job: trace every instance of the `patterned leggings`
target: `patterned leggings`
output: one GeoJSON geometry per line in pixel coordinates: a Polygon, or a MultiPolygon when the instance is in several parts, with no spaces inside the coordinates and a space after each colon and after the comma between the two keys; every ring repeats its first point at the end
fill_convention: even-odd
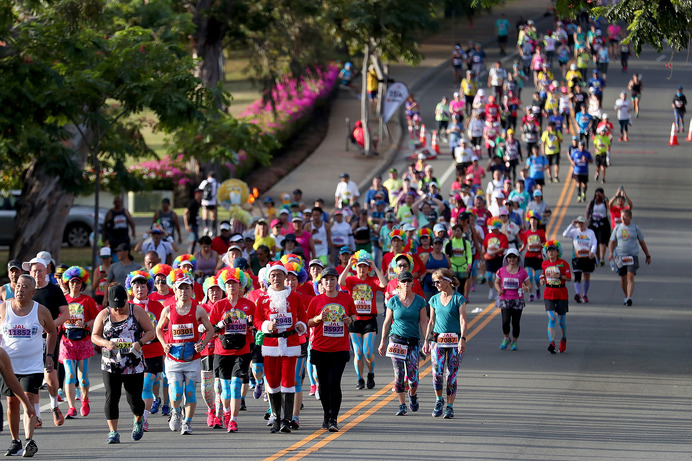
{"type": "Polygon", "coordinates": [[[395,381],[394,387],[397,393],[403,393],[405,390],[405,383],[408,383],[409,391],[410,395],[415,395],[417,390],[418,382],[418,373],[420,345],[409,345],[407,355],[405,360],[392,358],[395,381]]]}
{"type": "Polygon", "coordinates": [[[445,376],[445,365],[446,367],[447,396],[455,396],[457,389],[457,372],[463,358],[463,353],[459,353],[457,347],[444,348],[438,347],[437,343],[433,343],[431,352],[431,356],[433,377],[433,387],[435,391],[441,391],[444,385],[443,381],[445,376]]]}

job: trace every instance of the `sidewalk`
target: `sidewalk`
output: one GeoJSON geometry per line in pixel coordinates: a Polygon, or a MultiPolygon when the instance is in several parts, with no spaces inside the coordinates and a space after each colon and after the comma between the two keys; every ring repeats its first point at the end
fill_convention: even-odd
{"type": "MultiPolygon", "coordinates": [[[[349,117],[351,127],[360,117],[360,100],[341,89],[340,94],[332,103],[328,132],[319,147],[299,166],[273,186],[263,196],[271,196],[278,200],[282,193],[291,192],[297,188],[302,189],[304,202],[310,206],[317,197],[324,199],[328,210],[333,207],[335,189],[341,173],[347,172],[357,184],[362,195],[369,188],[373,177],[385,171],[398,155],[407,134],[402,110],[392,118],[388,125],[393,142],[388,145],[383,142],[377,147],[381,155],[365,158],[353,147],[346,151],[346,126],[345,119],[349,117]]],[[[472,28],[465,17],[454,24],[448,20],[448,26],[423,42],[419,47],[425,58],[415,67],[404,64],[389,63],[389,76],[408,85],[411,92],[416,92],[425,85],[429,77],[439,72],[449,72],[452,79],[449,61],[454,43],[460,43],[464,48],[470,39],[482,43],[487,54],[486,63],[499,59],[494,23],[503,12],[512,26],[507,50],[511,57],[516,41],[516,30],[514,26],[521,15],[526,19],[539,19],[553,4],[548,0],[511,0],[488,14],[475,18],[472,28]]],[[[377,133],[377,122],[370,125],[372,134],[377,133]]]]}

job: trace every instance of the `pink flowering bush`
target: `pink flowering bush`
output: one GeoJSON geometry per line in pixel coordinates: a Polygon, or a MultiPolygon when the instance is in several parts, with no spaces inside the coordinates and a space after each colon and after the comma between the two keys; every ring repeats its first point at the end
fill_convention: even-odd
{"type": "Polygon", "coordinates": [[[272,91],[268,102],[260,98],[239,115],[248,122],[259,126],[264,132],[273,136],[282,143],[294,136],[308,122],[314,108],[325,100],[333,90],[338,76],[338,67],[330,66],[325,70],[316,70],[301,80],[288,78],[278,83],[272,91]],[[271,102],[272,99],[275,105],[273,110],[271,102]]]}
{"type": "Polygon", "coordinates": [[[194,176],[187,168],[185,164],[184,156],[181,154],[173,158],[166,156],[158,160],[145,161],[128,168],[128,172],[137,179],[142,181],[147,189],[167,190],[171,190],[179,186],[185,186],[192,184],[194,176]]]}

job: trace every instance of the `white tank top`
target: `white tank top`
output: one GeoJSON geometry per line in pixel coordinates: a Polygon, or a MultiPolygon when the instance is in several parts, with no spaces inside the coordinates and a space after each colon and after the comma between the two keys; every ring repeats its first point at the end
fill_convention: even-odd
{"type": "Polygon", "coordinates": [[[333,244],[337,246],[348,246],[350,241],[349,237],[352,232],[352,229],[350,225],[344,221],[341,223],[334,222],[331,229],[332,239],[333,244]]]}
{"type": "Polygon", "coordinates": [[[43,373],[44,369],[43,355],[44,345],[42,336],[43,328],[38,317],[38,303],[34,300],[31,312],[24,316],[20,316],[15,313],[12,307],[12,303],[6,303],[6,312],[4,320],[0,328],[2,335],[1,345],[10,357],[14,373],[21,375],[26,374],[43,373]]]}
{"type": "Polygon", "coordinates": [[[325,223],[323,221],[320,227],[312,226],[314,232],[312,235],[313,241],[321,241],[321,243],[314,243],[315,250],[315,254],[317,257],[327,255],[328,251],[327,236],[325,223]]]}

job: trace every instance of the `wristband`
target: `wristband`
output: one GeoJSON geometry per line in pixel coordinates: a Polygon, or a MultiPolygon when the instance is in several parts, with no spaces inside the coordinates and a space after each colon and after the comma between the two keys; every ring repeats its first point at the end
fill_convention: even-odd
{"type": "Polygon", "coordinates": [[[48,354],[46,354],[47,359],[49,357],[54,360],[54,354],[50,353],[48,354]]]}
{"type": "Polygon", "coordinates": [[[461,339],[464,341],[466,341],[466,337],[462,336],[461,339]]]}
{"type": "Polygon", "coordinates": [[[140,346],[141,349],[143,346],[143,342],[141,340],[137,340],[136,343],[138,343],[140,346]]]}

